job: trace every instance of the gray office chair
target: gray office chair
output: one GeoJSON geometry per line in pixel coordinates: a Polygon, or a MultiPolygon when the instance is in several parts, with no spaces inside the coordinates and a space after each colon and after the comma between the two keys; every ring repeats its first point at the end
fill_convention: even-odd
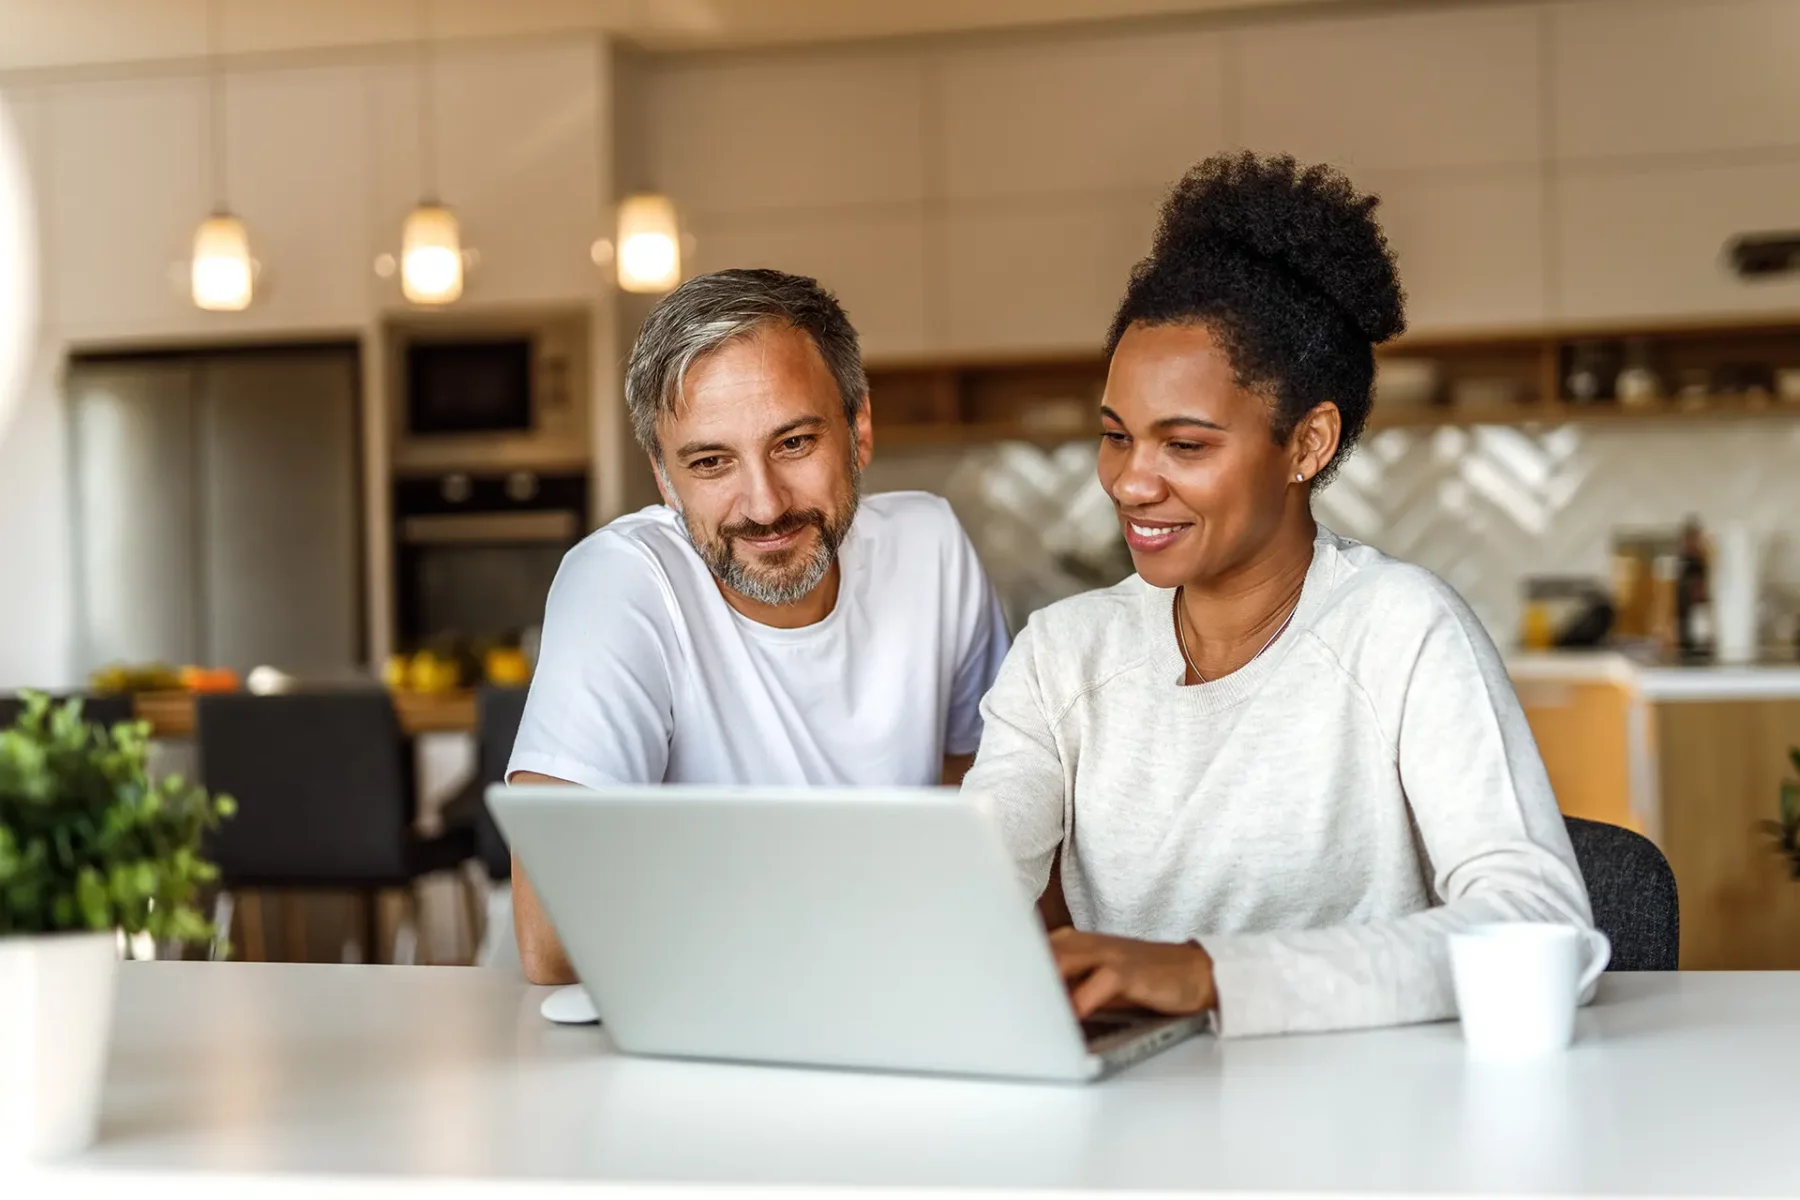
{"type": "Polygon", "coordinates": [[[200,776],[210,791],[232,795],[238,812],[210,837],[206,851],[220,869],[225,925],[230,925],[229,897],[240,891],[316,891],[355,893],[363,903],[362,957],[366,962],[380,959],[379,895],[396,890],[405,896],[416,940],[414,885],[427,874],[453,870],[476,853],[473,832],[464,828],[425,838],[414,832],[417,798],[412,755],[388,694],[378,688],[268,696],[229,694],[200,696],[195,704],[200,776]]]}
{"type": "Polygon", "coordinates": [[[1676,880],[1662,852],[1648,839],[1626,828],[1579,818],[1564,817],[1578,864],[1587,885],[1596,927],[1612,941],[1611,971],[1673,971],[1679,968],[1679,913],[1676,880]]]}

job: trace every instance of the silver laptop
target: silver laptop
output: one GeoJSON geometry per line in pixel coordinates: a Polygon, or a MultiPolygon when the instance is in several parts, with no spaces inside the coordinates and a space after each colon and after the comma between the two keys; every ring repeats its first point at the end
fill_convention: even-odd
{"type": "Polygon", "coordinates": [[[488,804],[525,868],[616,1046],[633,1054],[1068,1081],[1095,1080],[1203,1029],[1205,1019],[1120,1015],[1082,1024],[1073,1014],[1040,923],[1023,896],[996,830],[953,789],[739,789],[661,786],[591,790],[562,786],[496,786],[488,804]]]}

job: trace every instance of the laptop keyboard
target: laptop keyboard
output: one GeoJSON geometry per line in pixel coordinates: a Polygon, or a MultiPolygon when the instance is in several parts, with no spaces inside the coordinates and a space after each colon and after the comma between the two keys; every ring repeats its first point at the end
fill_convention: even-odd
{"type": "Polygon", "coordinates": [[[1079,1022],[1085,1042],[1091,1047],[1097,1042],[1111,1038],[1124,1033],[1133,1032],[1146,1025],[1160,1019],[1148,1014],[1120,1013],[1099,1013],[1079,1022]]]}

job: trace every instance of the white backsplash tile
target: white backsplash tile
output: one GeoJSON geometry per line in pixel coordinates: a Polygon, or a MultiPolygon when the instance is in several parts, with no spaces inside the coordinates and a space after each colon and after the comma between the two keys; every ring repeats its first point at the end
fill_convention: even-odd
{"type": "MultiPolygon", "coordinates": [[[[1783,415],[1762,419],[1537,428],[1487,427],[1386,431],[1372,437],[1314,503],[1319,520],[1337,531],[1434,570],[1460,590],[1501,645],[1514,643],[1525,578],[1536,575],[1607,575],[1612,533],[1619,528],[1670,527],[1695,514],[1709,530],[1741,520],[1762,548],[1764,582],[1800,588],[1800,420],[1783,415]]],[[[949,498],[987,566],[1015,628],[1032,610],[1071,594],[1115,581],[1131,570],[1108,501],[1095,480],[1093,444],[1070,444],[1052,451],[1013,443],[957,449],[887,453],[871,464],[866,480],[870,491],[921,488],[949,498]]]]}

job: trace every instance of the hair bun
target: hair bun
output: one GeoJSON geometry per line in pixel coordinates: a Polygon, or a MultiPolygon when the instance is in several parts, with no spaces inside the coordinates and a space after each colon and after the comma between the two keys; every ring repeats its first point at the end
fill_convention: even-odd
{"type": "Polygon", "coordinates": [[[1358,193],[1344,174],[1324,165],[1300,169],[1291,155],[1262,159],[1247,151],[1210,157],[1192,168],[1174,189],[1161,213],[1151,258],[1182,261],[1214,251],[1249,253],[1331,302],[1372,343],[1383,343],[1404,330],[1404,297],[1398,281],[1393,253],[1373,215],[1379,198],[1358,193]]]}

